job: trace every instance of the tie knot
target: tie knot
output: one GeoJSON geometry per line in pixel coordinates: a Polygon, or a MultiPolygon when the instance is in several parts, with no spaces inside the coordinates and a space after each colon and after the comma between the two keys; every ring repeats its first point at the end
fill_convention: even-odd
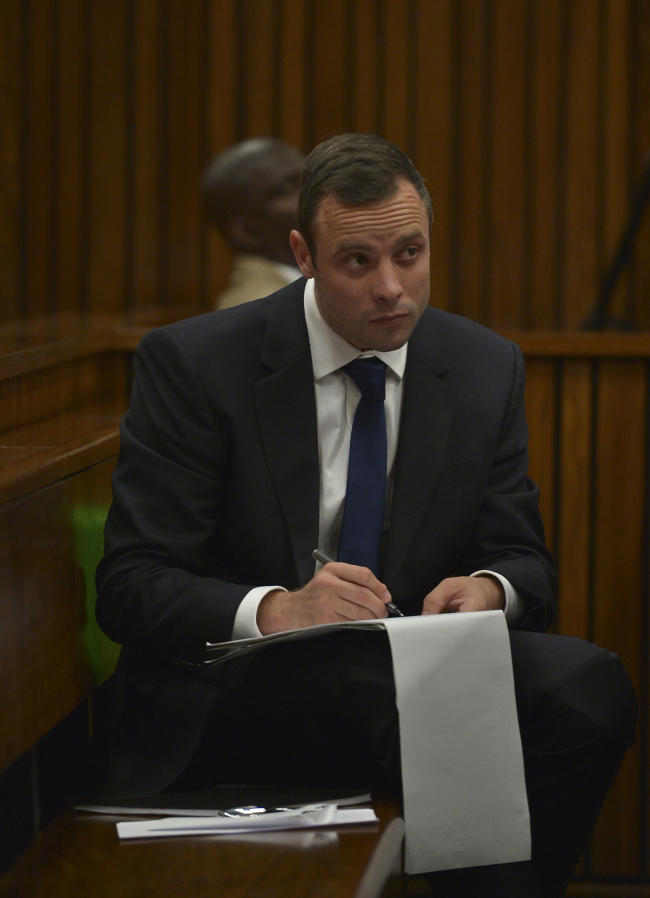
{"type": "Polygon", "coordinates": [[[376,357],[362,359],[358,358],[343,366],[343,370],[352,378],[358,387],[364,399],[383,402],[385,398],[386,364],[376,357]]]}

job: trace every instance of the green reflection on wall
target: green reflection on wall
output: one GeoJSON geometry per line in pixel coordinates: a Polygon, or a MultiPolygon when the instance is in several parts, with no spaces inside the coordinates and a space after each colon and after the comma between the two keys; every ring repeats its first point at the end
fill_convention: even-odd
{"type": "Polygon", "coordinates": [[[74,525],[76,562],[83,571],[85,582],[86,604],[86,622],[82,636],[89,662],[96,685],[101,684],[112,674],[120,651],[120,646],[111,641],[100,629],[95,618],[96,589],[95,584],[95,570],[104,552],[103,531],[109,505],[96,505],[86,504],[76,506],[74,510],[74,525]]]}

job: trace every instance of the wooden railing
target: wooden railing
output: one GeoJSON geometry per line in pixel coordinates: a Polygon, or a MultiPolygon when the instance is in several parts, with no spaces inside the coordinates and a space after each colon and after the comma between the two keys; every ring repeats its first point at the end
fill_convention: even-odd
{"type": "Polygon", "coordinates": [[[560,633],[586,638],[619,654],[631,676],[643,707],[638,744],[630,751],[600,817],[583,869],[583,876],[648,880],[647,809],[648,770],[647,759],[648,691],[648,587],[650,424],[650,335],[592,334],[518,334],[508,334],[521,345],[527,364],[527,415],[530,432],[530,474],[540,487],[542,510],[549,544],[557,559],[560,587],[557,628],[560,633]]]}
{"type": "MultiPolygon", "coordinates": [[[[117,422],[129,399],[131,354],[143,333],[154,323],[101,319],[32,323],[21,331],[0,331],[0,583],[0,669],[5,687],[0,716],[0,771],[19,761],[46,733],[88,697],[94,685],[109,675],[116,650],[97,630],[93,616],[93,569],[102,552],[101,529],[110,498],[110,478],[118,447],[117,422]]],[[[650,335],[508,333],[521,344],[527,363],[527,408],[530,433],[530,472],[541,488],[541,505],[549,542],[557,557],[561,584],[557,631],[589,639],[620,654],[634,682],[642,704],[640,740],[629,755],[607,801],[580,874],[584,880],[625,880],[638,884],[636,894],[650,894],[647,839],[648,601],[648,548],[650,335]]]]}

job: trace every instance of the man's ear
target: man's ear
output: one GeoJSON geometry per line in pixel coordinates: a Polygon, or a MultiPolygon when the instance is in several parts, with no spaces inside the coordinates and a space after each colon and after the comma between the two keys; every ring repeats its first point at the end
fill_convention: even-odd
{"type": "Polygon", "coordinates": [[[315,273],[315,268],[309,248],[304,238],[299,231],[293,229],[290,235],[290,241],[296,260],[298,266],[305,277],[309,278],[313,278],[315,273]]]}

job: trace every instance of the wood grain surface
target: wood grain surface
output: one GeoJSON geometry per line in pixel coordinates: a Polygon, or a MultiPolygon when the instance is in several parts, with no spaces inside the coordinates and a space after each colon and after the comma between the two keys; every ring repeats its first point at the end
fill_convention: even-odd
{"type": "MultiPolygon", "coordinates": [[[[381,133],[411,154],[427,180],[435,208],[432,303],[495,326],[562,329],[579,327],[595,302],[602,272],[613,257],[650,144],[650,0],[329,0],[26,0],[25,4],[5,3],[0,13],[0,247],[5,264],[0,274],[0,320],[13,320],[53,311],[114,311],[179,303],[209,308],[227,279],[229,255],[223,243],[203,225],[198,189],[201,172],[210,157],[238,139],[271,134],[307,150],[328,135],[346,130],[381,133]]],[[[623,278],[612,311],[650,327],[650,222],[647,218],[637,240],[632,274],[623,278]]]]}
{"type": "Polygon", "coordinates": [[[105,515],[114,458],[77,472],[75,477],[64,479],[52,478],[57,482],[0,506],[0,614],[4,623],[0,633],[0,671],[4,685],[4,697],[0,710],[0,769],[4,769],[69,713],[88,695],[95,684],[85,632],[92,636],[88,629],[87,588],[80,553],[80,533],[74,518],[94,507],[105,515]]]}
{"type": "Polygon", "coordinates": [[[395,804],[378,802],[374,805],[380,824],[228,837],[213,836],[119,842],[115,826],[116,818],[86,815],[69,810],[48,827],[13,869],[0,880],[0,895],[33,898],[67,896],[138,898],[165,895],[171,898],[204,898],[207,894],[235,898],[273,898],[290,894],[296,898],[352,898],[363,893],[364,898],[380,898],[381,878],[366,884],[363,892],[356,891],[375,853],[390,852],[394,861],[401,861],[401,824],[395,804]]]}

